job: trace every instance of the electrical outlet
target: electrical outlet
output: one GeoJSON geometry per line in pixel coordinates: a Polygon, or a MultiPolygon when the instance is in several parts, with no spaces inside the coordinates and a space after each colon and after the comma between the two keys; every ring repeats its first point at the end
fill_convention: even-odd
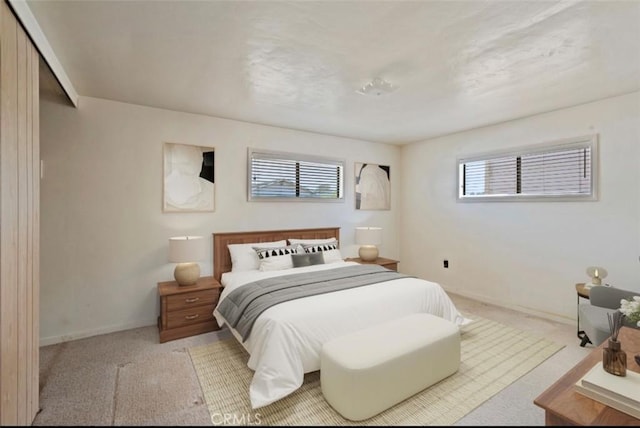
{"type": "Polygon", "coordinates": [[[449,266],[449,261],[445,259],[443,262],[443,266],[444,268],[448,268],[449,266]]]}

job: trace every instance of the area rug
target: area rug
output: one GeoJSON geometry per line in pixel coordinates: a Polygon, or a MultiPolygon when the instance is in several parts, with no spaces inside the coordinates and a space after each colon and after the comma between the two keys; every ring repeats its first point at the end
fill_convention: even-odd
{"type": "Polygon", "coordinates": [[[461,327],[461,363],[458,372],[451,376],[374,417],[357,423],[345,419],[330,407],[321,393],[319,372],[308,373],[301,388],[290,395],[270,405],[255,410],[251,409],[248,392],[253,373],[247,366],[248,354],[236,340],[232,338],[188,349],[214,425],[408,425],[451,425],[564,347],[546,339],[487,319],[476,318],[473,322],[461,327]]]}

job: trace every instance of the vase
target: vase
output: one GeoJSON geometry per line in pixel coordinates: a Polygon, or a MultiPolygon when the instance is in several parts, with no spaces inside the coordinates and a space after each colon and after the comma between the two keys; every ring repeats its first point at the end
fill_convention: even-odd
{"type": "Polygon", "coordinates": [[[603,349],[603,367],[605,371],[614,375],[623,377],[626,376],[627,361],[626,360],[626,353],[621,348],[621,343],[616,340],[608,339],[608,346],[603,349]]]}

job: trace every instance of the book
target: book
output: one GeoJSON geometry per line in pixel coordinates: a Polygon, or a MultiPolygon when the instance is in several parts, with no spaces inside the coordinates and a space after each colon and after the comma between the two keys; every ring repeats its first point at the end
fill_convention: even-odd
{"type": "Polygon", "coordinates": [[[606,372],[603,368],[601,362],[597,362],[591,370],[584,375],[575,385],[575,390],[579,393],[613,408],[637,418],[640,418],[640,374],[628,370],[625,377],[616,376],[606,372]]]}
{"type": "Polygon", "coordinates": [[[605,371],[601,363],[597,363],[582,379],[582,385],[600,392],[603,394],[612,396],[617,399],[625,402],[633,406],[640,407],[640,374],[629,370],[626,371],[626,376],[622,377],[610,374],[605,371]]]}
{"type": "Polygon", "coordinates": [[[640,409],[629,405],[623,402],[617,400],[609,396],[601,394],[601,393],[583,386],[578,381],[575,385],[575,391],[583,395],[619,411],[627,414],[640,420],[640,409]]]}

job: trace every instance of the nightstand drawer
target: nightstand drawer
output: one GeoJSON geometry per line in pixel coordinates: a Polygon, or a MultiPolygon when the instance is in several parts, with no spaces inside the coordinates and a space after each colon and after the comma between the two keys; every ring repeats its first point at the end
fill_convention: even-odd
{"type": "Polygon", "coordinates": [[[202,290],[174,295],[166,296],[167,311],[172,312],[197,306],[204,305],[208,306],[217,304],[220,292],[220,289],[210,289],[206,290],[202,290]]]}
{"type": "Polygon", "coordinates": [[[174,328],[186,325],[195,324],[204,322],[214,320],[212,307],[208,304],[203,306],[199,306],[178,311],[172,311],[167,314],[167,328],[174,328]]]}

